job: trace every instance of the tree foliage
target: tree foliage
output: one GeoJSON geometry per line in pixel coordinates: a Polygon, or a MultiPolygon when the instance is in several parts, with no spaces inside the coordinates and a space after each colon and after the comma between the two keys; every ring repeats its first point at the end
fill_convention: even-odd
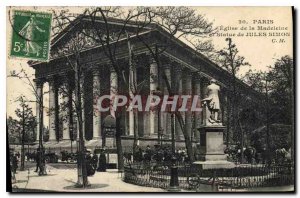
{"type": "Polygon", "coordinates": [[[283,56],[274,63],[275,64],[269,67],[269,72],[255,71],[250,70],[245,74],[244,79],[245,83],[257,91],[264,94],[268,93],[270,98],[269,103],[270,109],[271,123],[289,124],[289,125],[293,124],[293,99],[294,95],[293,82],[293,59],[289,56],[283,56]]]}
{"type": "MultiPolygon", "coordinates": [[[[130,36],[136,36],[144,45],[160,67],[161,55],[166,49],[172,47],[167,43],[149,43],[141,37],[141,34],[151,29],[162,29],[167,32],[171,40],[177,38],[193,36],[194,37],[202,37],[214,31],[212,23],[205,19],[204,15],[198,14],[194,9],[186,7],[139,7],[126,10],[119,7],[97,7],[85,10],[79,15],[75,18],[67,12],[59,13],[54,13],[55,25],[56,32],[62,31],[69,25],[73,26],[85,19],[91,20],[91,26],[86,26],[73,34],[70,38],[74,40],[68,45],[80,45],[76,47],[66,45],[67,49],[61,49],[58,51],[68,57],[68,62],[73,58],[80,60],[80,51],[90,46],[90,44],[101,46],[102,51],[108,59],[111,66],[116,72],[119,80],[129,88],[129,84],[124,76],[124,67],[117,61],[117,55],[121,40],[126,39],[130,40],[130,36]],[[111,20],[116,21],[121,24],[120,28],[114,29],[109,22],[111,20]],[[132,23],[137,27],[132,31],[127,31],[132,23]],[[101,28],[97,25],[97,20],[103,20],[101,28]],[[71,56],[72,52],[74,56],[71,56]]],[[[191,158],[193,158],[191,147],[190,137],[185,135],[186,142],[188,153],[191,158]]],[[[177,118],[181,124],[181,128],[184,129],[184,122],[181,115],[178,114],[177,118]]],[[[134,54],[134,46],[131,46],[128,52],[134,54]]],[[[121,149],[117,140],[117,149],[119,154],[121,149]]],[[[168,90],[170,94],[174,93],[169,85],[168,90]]],[[[117,112],[115,120],[119,121],[119,116],[117,112]]],[[[139,89],[136,89],[132,92],[137,93],[139,89]]],[[[67,30],[72,31],[71,27],[67,30]]],[[[72,68],[74,68],[71,63],[72,68]]]]}
{"type": "Polygon", "coordinates": [[[255,145],[262,144],[270,144],[270,147],[275,149],[282,148],[291,148],[293,143],[293,132],[294,118],[293,100],[294,96],[294,92],[293,85],[294,81],[293,77],[294,71],[293,66],[293,59],[289,56],[284,56],[279,59],[277,59],[273,66],[269,66],[269,71],[265,72],[259,71],[253,71],[251,70],[247,72],[244,79],[246,83],[257,91],[261,93],[265,96],[261,106],[254,107],[254,110],[262,112],[262,122],[260,127],[263,127],[263,130],[269,132],[269,138],[265,133],[264,140],[259,143],[255,142],[258,141],[255,137],[257,133],[252,134],[255,145]]]}
{"type": "Polygon", "coordinates": [[[19,106],[15,111],[16,116],[16,120],[11,117],[10,116],[7,120],[8,124],[8,133],[10,141],[10,143],[15,143],[20,144],[22,143],[23,123],[24,125],[24,142],[27,143],[33,143],[35,140],[35,128],[37,123],[36,120],[35,116],[33,116],[32,108],[28,106],[30,105],[28,103],[25,99],[24,96],[20,96],[17,100],[20,104],[20,108],[19,106]]]}

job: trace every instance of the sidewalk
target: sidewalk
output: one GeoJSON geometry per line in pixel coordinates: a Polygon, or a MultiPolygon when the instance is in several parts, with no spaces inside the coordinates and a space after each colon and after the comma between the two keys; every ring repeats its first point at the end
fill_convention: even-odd
{"type": "Polygon", "coordinates": [[[275,187],[264,187],[251,189],[248,191],[253,192],[275,192],[273,191],[280,192],[293,192],[294,190],[294,186],[277,186],[275,187]]]}
{"type": "Polygon", "coordinates": [[[39,176],[35,173],[33,168],[29,169],[29,175],[27,171],[19,171],[16,175],[17,183],[13,184],[13,187],[21,188],[25,188],[28,193],[28,189],[43,190],[49,191],[72,192],[165,192],[165,190],[158,188],[146,187],[134,185],[123,182],[121,178],[121,174],[116,171],[118,170],[108,170],[108,172],[96,172],[94,176],[88,178],[89,182],[91,183],[91,187],[87,189],[81,189],[73,188],[77,180],[77,169],[57,169],[47,165],[47,176],[39,176]]]}
{"type": "MultiPolygon", "coordinates": [[[[38,176],[38,174],[34,172],[34,168],[30,168],[29,170],[20,172],[19,170],[16,175],[17,183],[13,184],[13,186],[19,189],[15,191],[38,192],[52,191],[61,192],[166,192],[166,190],[160,188],[146,187],[130,184],[126,183],[122,181],[121,174],[116,171],[118,170],[109,170],[106,172],[96,172],[94,176],[88,177],[91,187],[87,189],[83,189],[73,188],[77,180],[77,168],[70,168],[70,164],[67,169],[61,167],[64,165],[57,166],[58,168],[48,165],[47,170],[48,175],[44,176],[38,176]]],[[[293,186],[278,186],[274,187],[253,188],[245,189],[235,189],[231,192],[272,192],[276,191],[289,192],[294,190],[293,186]]],[[[201,188],[199,192],[211,192],[205,188],[201,188]]],[[[230,192],[231,190],[224,189],[219,192],[230,192]]]]}

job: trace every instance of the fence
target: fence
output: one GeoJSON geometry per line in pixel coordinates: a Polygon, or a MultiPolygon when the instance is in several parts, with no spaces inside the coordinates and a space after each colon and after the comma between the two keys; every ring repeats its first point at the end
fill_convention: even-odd
{"type": "MultiPolygon", "coordinates": [[[[292,164],[277,166],[257,165],[241,166],[231,169],[221,169],[203,170],[198,166],[182,163],[178,163],[178,175],[179,187],[186,190],[223,191],[231,191],[246,190],[250,188],[266,187],[270,187],[286,185],[294,185],[294,168],[292,164]]],[[[170,166],[165,164],[149,163],[134,163],[130,164],[125,164],[123,180],[128,183],[137,184],[135,185],[163,188],[167,188],[169,187],[171,175],[170,166]]]]}

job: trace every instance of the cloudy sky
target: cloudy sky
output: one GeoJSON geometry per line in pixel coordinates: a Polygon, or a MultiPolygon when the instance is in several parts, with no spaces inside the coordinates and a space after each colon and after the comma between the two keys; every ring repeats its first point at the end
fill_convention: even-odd
{"type": "MultiPolygon", "coordinates": [[[[194,7],[199,14],[203,14],[208,20],[213,22],[214,26],[219,29],[219,33],[232,34],[244,33],[244,36],[235,36],[232,38],[234,42],[239,50],[240,55],[244,56],[251,65],[251,69],[255,70],[267,70],[267,66],[272,65],[276,60],[285,55],[289,55],[292,56],[292,15],[290,7],[194,7]],[[267,36],[252,36],[254,37],[245,36],[248,32],[253,33],[259,33],[259,31],[239,30],[243,26],[249,29],[249,26],[256,28],[258,26],[262,26],[270,28],[283,27],[287,30],[279,31],[261,31],[261,33],[266,33],[267,36]],[[268,33],[283,34],[289,33],[289,36],[268,36],[270,34],[268,33]],[[230,29],[238,29],[236,30],[223,31],[226,27],[230,29]],[[280,39],[285,39],[280,43],[280,39]],[[271,24],[264,24],[266,23],[273,23],[271,24]]],[[[18,104],[14,101],[21,93],[30,99],[33,99],[29,87],[21,81],[7,77],[7,116],[14,116],[14,111],[18,104]]],[[[34,71],[26,64],[27,60],[18,59],[9,57],[11,31],[11,27],[7,16],[7,74],[14,69],[18,70],[22,67],[26,69],[28,74],[33,75],[34,71]]],[[[225,40],[226,36],[215,36],[211,37],[216,49],[223,49],[226,45],[225,40]]],[[[69,7],[68,9],[73,12],[79,12],[83,8],[69,7]]],[[[240,75],[244,73],[250,69],[249,67],[240,70],[240,75]]],[[[44,102],[45,106],[48,107],[48,97],[45,95],[44,102]]],[[[36,8],[35,9],[43,11],[49,10],[49,8],[36,8]]],[[[45,116],[45,124],[48,125],[48,118],[45,116]]],[[[48,85],[44,86],[44,91],[48,91],[48,85]]],[[[34,104],[32,104],[33,110],[35,114],[34,104]]]]}

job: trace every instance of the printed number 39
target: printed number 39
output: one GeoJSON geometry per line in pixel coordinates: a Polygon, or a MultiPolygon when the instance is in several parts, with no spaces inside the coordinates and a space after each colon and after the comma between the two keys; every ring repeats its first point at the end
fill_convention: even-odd
{"type": "Polygon", "coordinates": [[[13,49],[15,52],[19,52],[21,48],[20,43],[21,42],[15,42],[14,44],[14,48],[13,49]]]}

